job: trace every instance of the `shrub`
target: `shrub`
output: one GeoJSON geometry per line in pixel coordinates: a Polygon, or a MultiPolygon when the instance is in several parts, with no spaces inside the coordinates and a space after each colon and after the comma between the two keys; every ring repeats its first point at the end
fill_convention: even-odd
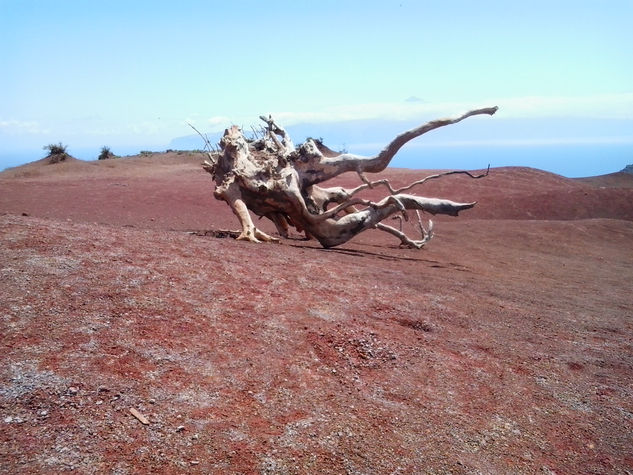
{"type": "Polygon", "coordinates": [[[43,147],[44,150],[48,150],[48,154],[45,158],[49,158],[49,163],[54,164],[66,160],[69,156],[66,150],[67,146],[61,143],[55,144],[50,144],[43,147]]]}
{"type": "Polygon", "coordinates": [[[110,148],[106,146],[103,146],[100,153],[98,157],[98,160],[104,160],[109,159],[117,157],[112,153],[110,148]]]}
{"type": "Polygon", "coordinates": [[[60,141],[58,144],[50,144],[43,147],[44,150],[48,150],[49,152],[47,156],[66,154],[67,146],[62,144],[60,141]]]}

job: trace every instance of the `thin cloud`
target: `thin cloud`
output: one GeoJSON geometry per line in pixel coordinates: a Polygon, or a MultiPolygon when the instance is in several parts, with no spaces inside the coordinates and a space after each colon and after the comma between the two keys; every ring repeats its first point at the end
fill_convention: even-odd
{"type": "Polygon", "coordinates": [[[633,93],[623,93],[621,94],[602,94],[604,95],[557,97],[535,96],[501,99],[499,106],[505,108],[504,117],[519,118],[564,117],[607,119],[633,119],[633,93]]]}
{"type": "Polygon", "coordinates": [[[11,119],[7,120],[0,120],[0,132],[8,135],[37,134],[46,134],[50,132],[46,129],[41,127],[39,122],[31,120],[29,121],[11,119]]]}
{"type": "MultiPolygon", "coordinates": [[[[421,101],[387,102],[360,104],[330,107],[317,111],[271,111],[272,115],[283,125],[292,125],[302,123],[321,123],[371,119],[394,120],[421,120],[458,115],[468,110],[496,105],[500,107],[498,115],[504,118],[551,118],[555,117],[609,119],[633,119],[633,93],[623,93],[586,96],[533,96],[502,98],[491,98],[473,101],[447,102],[436,102],[432,103],[421,101]]],[[[240,122],[253,123],[253,117],[242,117],[240,122]]],[[[224,117],[213,117],[214,125],[219,125],[224,117]]]]}
{"type": "Polygon", "coordinates": [[[608,137],[596,136],[594,137],[576,137],[554,138],[537,138],[515,139],[494,139],[472,140],[463,140],[445,141],[429,143],[411,143],[409,147],[416,148],[448,147],[499,146],[505,147],[542,146],[571,145],[622,145],[633,144],[633,136],[618,136],[608,137]]]}
{"type": "MultiPolygon", "coordinates": [[[[435,141],[431,143],[423,142],[411,142],[407,144],[407,149],[428,149],[462,147],[468,148],[479,147],[527,147],[550,146],[585,145],[629,145],[633,144],[633,136],[623,136],[603,137],[597,136],[594,137],[539,138],[495,139],[435,141]]],[[[366,143],[349,143],[348,148],[358,153],[375,153],[383,148],[385,144],[377,142],[368,142],[366,143]]]]}

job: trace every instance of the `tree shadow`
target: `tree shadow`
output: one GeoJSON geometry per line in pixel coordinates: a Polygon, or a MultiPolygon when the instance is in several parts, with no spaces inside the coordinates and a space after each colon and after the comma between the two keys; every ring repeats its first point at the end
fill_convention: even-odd
{"type": "MultiPolygon", "coordinates": [[[[324,248],[317,245],[310,245],[309,242],[304,240],[302,244],[289,243],[290,246],[303,249],[311,249],[319,252],[328,253],[332,253],[357,257],[371,257],[394,262],[403,261],[430,263],[432,267],[442,268],[446,267],[441,262],[420,257],[416,257],[397,255],[387,254],[354,248],[324,248]]],[[[393,249],[388,247],[384,249],[393,249]]]]}
{"type": "MultiPolygon", "coordinates": [[[[350,256],[360,258],[375,258],[392,262],[416,262],[428,264],[430,268],[450,269],[467,272],[471,270],[462,265],[453,263],[446,263],[422,257],[416,257],[388,254],[355,248],[322,248],[316,241],[297,236],[292,236],[285,238],[279,236],[284,244],[295,248],[325,253],[332,253],[350,256]]],[[[239,235],[239,231],[225,230],[196,230],[187,232],[189,234],[201,237],[211,237],[221,239],[230,238],[234,239],[239,235]]],[[[390,246],[381,246],[366,244],[369,246],[387,250],[392,250],[397,251],[403,249],[390,246]]]]}

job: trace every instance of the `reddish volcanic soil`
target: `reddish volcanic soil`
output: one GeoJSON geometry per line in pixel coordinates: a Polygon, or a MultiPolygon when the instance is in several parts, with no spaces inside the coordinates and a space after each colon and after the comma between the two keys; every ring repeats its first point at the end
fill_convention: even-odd
{"type": "MultiPolygon", "coordinates": [[[[494,169],[482,180],[453,175],[417,188],[419,194],[479,202],[459,218],[437,218],[435,239],[420,251],[399,249],[393,236],[371,230],[338,249],[323,250],[314,242],[288,238],[279,244],[252,244],[213,236],[213,231],[237,228],[229,207],[212,199],[212,179],[199,167],[200,155],[159,154],[98,162],[35,163],[0,173],[0,473],[353,473],[633,473],[633,175],[620,174],[577,180],[525,168],[494,169]]],[[[424,176],[426,172],[391,169],[382,174],[400,186],[424,176]]],[[[359,184],[352,174],[338,180],[338,184],[359,184]]],[[[260,220],[263,230],[275,229],[260,220]]]]}

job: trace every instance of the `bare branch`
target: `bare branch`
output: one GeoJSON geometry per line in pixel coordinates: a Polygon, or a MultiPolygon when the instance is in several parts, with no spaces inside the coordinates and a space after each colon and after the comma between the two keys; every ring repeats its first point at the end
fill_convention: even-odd
{"type": "MultiPolygon", "coordinates": [[[[365,183],[369,188],[373,188],[378,185],[382,185],[386,186],[392,195],[402,193],[409,190],[415,186],[420,185],[430,180],[440,178],[446,176],[458,174],[464,174],[474,179],[478,179],[483,178],[489,175],[490,166],[489,164],[486,173],[475,175],[468,171],[450,171],[428,176],[420,180],[418,180],[404,187],[396,189],[393,188],[387,179],[376,180],[372,182],[366,181],[365,183]]],[[[351,196],[361,189],[362,185],[350,191],[351,196]]],[[[363,180],[368,180],[363,174],[359,174],[363,180]]]]}
{"type": "Polygon", "coordinates": [[[401,240],[401,245],[416,249],[421,249],[426,243],[430,241],[433,235],[431,232],[426,235],[424,235],[422,239],[417,241],[411,239],[405,234],[400,230],[400,231],[390,226],[380,223],[376,224],[376,229],[378,229],[387,232],[395,236],[401,240]]]}
{"type": "Polygon", "coordinates": [[[194,127],[191,123],[187,122],[188,125],[202,138],[205,143],[205,150],[207,147],[210,151],[214,151],[214,148],[210,142],[207,136],[202,134],[196,127],[194,127]]]}
{"type": "Polygon", "coordinates": [[[260,137],[258,131],[256,130],[254,126],[251,126],[251,129],[253,133],[253,136],[257,141],[260,137]]]}
{"type": "Polygon", "coordinates": [[[287,133],[284,128],[276,124],[271,115],[267,118],[263,115],[259,115],[261,120],[267,123],[270,137],[274,142],[280,151],[284,152],[285,156],[295,151],[295,147],[290,137],[287,133]],[[282,138],[282,142],[278,141],[277,134],[282,138]]]}
{"type": "Polygon", "coordinates": [[[205,143],[205,148],[207,151],[207,158],[202,164],[203,169],[209,173],[215,175],[218,159],[218,152],[214,146],[210,142],[207,136],[202,134],[199,130],[194,127],[191,123],[187,122],[188,125],[202,138],[205,143]]]}
{"type": "Polygon", "coordinates": [[[455,124],[469,117],[485,114],[492,115],[497,111],[497,107],[472,110],[456,118],[435,120],[400,134],[377,155],[373,157],[367,157],[346,153],[333,157],[307,161],[297,166],[303,183],[310,185],[325,181],[348,171],[355,171],[359,173],[376,173],[384,170],[401,147],[410,141],[432,130],[449,125],[455,124]]]}

